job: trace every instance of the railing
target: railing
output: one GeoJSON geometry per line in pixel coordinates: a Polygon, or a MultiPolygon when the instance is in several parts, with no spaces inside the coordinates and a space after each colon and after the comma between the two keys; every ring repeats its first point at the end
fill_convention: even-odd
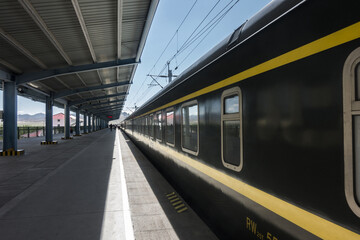
{"type": "MultiPolygon", "coordinates": [[[[25,138],[37,137],[41,137],[45,135],[45,127],[37,126],[39,127],[33,126],[25,126],[21,127],[17,127],[17,129],[18,139],[25,138]]],[[[64,127],[53,127],[53,134],[59,134],[64,133],[64,127]]],[[[3,127],[0,127],[0,140],[4,139],[3,138],[3,127]]],[[[70,133],[73,134],[75,134],[75,127],[72,126],[70,129],[70,133]]],[[[84,131],[84,127],[82,126],[80,126],[80,133],[83,133],[84,131]]]]}

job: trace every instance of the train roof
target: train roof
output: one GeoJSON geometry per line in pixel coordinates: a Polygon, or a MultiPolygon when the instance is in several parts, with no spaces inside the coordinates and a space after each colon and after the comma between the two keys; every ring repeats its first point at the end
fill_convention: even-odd
{"type": "Polygon", "coordinates": [[[133,113],[124,120],[146,113],[142,111],[149,105],[171,90],[190,78],[190,77],[209,65],[220,57],[228,52],[233,48],[241,44],[246,41],[266,27],[299,5],[309,0],[273,0],[265,6],[258,12],[248,20],[237,28],[233,33],[228,36],[200,58],[198,60],[185,70],[174,80],[147,101],[133,113]]]}

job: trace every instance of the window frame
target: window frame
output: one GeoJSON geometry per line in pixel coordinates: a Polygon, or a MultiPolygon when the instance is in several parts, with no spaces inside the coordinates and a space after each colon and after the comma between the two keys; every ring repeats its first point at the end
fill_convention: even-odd
{"type": "Polygon", "coordinates": [[[166,109],[165,112],[165,141],[167,145],[174,147],[175,145],[175,111],[173,107],[166,109]],[[173,144],[168,142],[167,139],[167,137],[166,133],[167,129],[166,128],[168,127],[167,122],[167,113],[169,112],[173,112],[173,144]]]}
{"type": "Polygon", "coordinates": [[[243,127],[242,112],[242,93],[240,87],[235,87],[228,89],[224,90],[221,96],[221,159],[224,167],[225,167],[234,171],[239,172],[242,170],[243,166],[243,130],[242,125],[243,127]],[[224,121],[233,121],[235,120],[239,120],[240,126],[240,149],[239,147],[240,153],[240,163],[238,166],[225,162],[224,157],[224,121]],[[231,113],[225,114],[225,101],[224,101],[226,97],[234,96],[235,95],[239,96],[238,97],[239,105],[239,112],[237,113],[231,113]]]}
{"type": "Polygon", "coordinates": [[[200,148],[199,143],[199,105],[197,100],[195,99],[196,100],[189,101],[182,104],[180,108],[181,120],[181,141],[180,143],[182,151],[189,153],[193,155],[198,156],[200,148]],[[194,106],[192,105],[197,105],[197,142],[197,150],[196,152],[183,147],[183,116],[182,109],[187,106],[194,106]]]}
{"type": "Polygon", "coordinates": [[[356,78],[356,74],[355,72],[357,67],[360,66],[360,47],[352,52],[348,57],[345,62],[343,70],[343,112],[344,134],[344,159],[345,193],[348,204],[354,213],[360,218],[360,199],[356,199],[356,187],[355,179],[354,175],[356,174],[355,163],[355,156],[354,152],[353,119],[354,116],[360,116],[360,100],[356,101],[356,92],[355,86],[356,78]]]}

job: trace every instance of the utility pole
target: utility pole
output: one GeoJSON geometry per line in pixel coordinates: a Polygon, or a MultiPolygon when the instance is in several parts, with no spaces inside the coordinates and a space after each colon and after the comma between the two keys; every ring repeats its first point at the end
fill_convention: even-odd
{"type": "Polygon", "coordinates": [[[159,86],[162,88],[164,87],[156,80],[157,77],[164,78],[168,78],[168,83],[170,83],[171,82],[173,77],[177,77],[177,75],[173,75],[172,70],[170,68],[170,61],[167,62],[168,70],[168,74],[166,75],[153,75],[149,74],[146,76],[150,76],[156,84],[149,83],[149,87],[156,86],[158,85],[159,86]]]}
{"type": "Polygon", "coordinates": [[[172,75],[172,70],[170,70],[170,61],[167,62],[168,70],[168,82],[169,84],[172,80],[173,74],[172,75]]]}

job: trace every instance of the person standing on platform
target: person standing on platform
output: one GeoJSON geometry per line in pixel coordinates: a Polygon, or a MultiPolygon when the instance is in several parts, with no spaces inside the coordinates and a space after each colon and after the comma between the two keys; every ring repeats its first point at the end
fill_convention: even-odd
{"type": "Polygon", "coordinates": [[[112,124],[108,125],[110,126],[110,130],[112,131],[113,125],[112,124]]]}

